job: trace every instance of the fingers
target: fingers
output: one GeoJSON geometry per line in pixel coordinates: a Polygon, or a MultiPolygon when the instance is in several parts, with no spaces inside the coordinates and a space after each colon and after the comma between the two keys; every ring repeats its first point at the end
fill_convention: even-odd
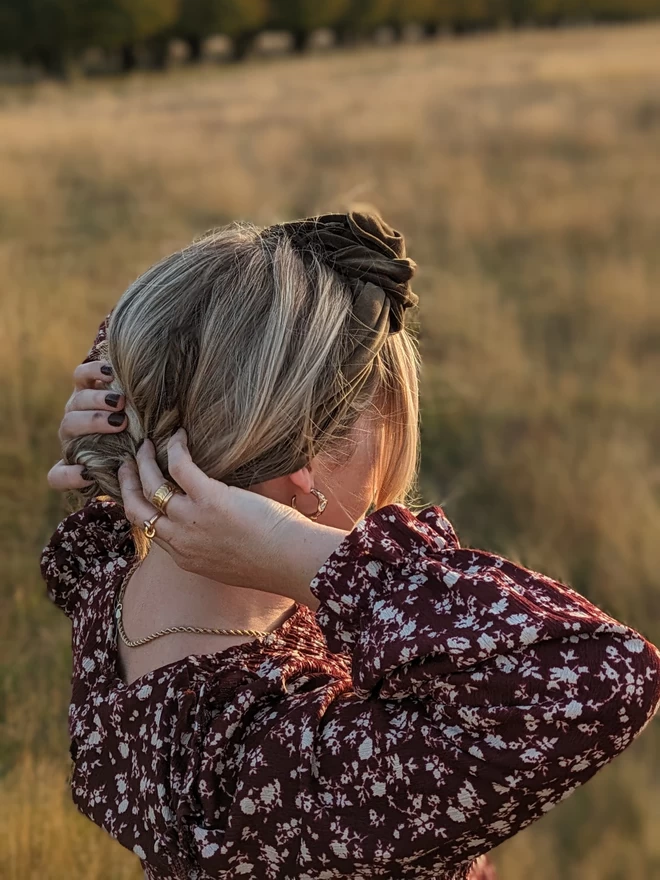
{"type": "Polygon", "coordinates": [[[47,477],[49,486],[58,491],[66,491],[85,488],[93,484],[93,481],[84,480],[82,476],[83,468],[77,465],[67,465],[61,460],[50,469],[47,477]]]}
{"type": "Polygon", "coordinates": [[[194,501],[200,500],[208,490],[210,480],[193,462],[188,449],[185,429],[179,429],[172,437],[168,444],[168,468],[171,475],[181,489],[194,501]]]}
{"type": "Polygon", "coordinates": [[[108,434],[122,432],[128,424],[124,411],[125,401],[124,395],[107,389],[107,384],[113,381],[112,371],[107,362],[99,361],[80,365],[74,372],[75,390],[66,406],[65,415],[60,426],[59,435],[61,442],[85,435],[103,433],[108,434]]]}
{"type": "Polygon", "coordinates": [[[107,361],[96,361],[79,365],[74,372],[74,383],[76,390],[89,389],[95,389],[97,382],[106,384],[113,381],[113,371],[107,361]]]}
{"type": "Polygon", "coordinates": [[[136,457],[139,477],[143,492],[145,498],[150,502],[158,488],[163,485],[165,479],[155,459],[155,451],[153,443],[146,438],[138,450],[136,457]]]}
{"type": "Polygon", "coordinates": [[[66,406],[66,412],[95,410],[102,411],[120,411],[124,409],[125,403],[125,399],[123,395],[118,392],[103,390],[96,390],[84,389],[76,392],[72,395],[66,406]]]}
{"type": "MultiPolygon", "coordinates": [[[[155,492],[165,483],[166,479],[157,463],[155,456],[155,448],[153,442],[147,439],[143,442],[138,451],[136,457],[139,477],[145,499],[151,504],[155,492]]],[[[167,515],[176,519],[178,507],[184,495],[178,493],[168,501],[166,510],[167,515]]]]}
{"type": "Polygon", "coordinates": [[[113,411],[112,412],[95,410],[91,411],[72,411],[66,413],[60,426],[59,437],[62,442],[77,437],[90,434],[108,434],[119,433],[125,429],[127,425],[126,413],[113,411]]]}
{"type": "MultiPolygon", "coordinates": [[[[125,462],[120,468],[118,473],[125,513],[129,521],[137,527],[141,527],[145,521],[150,519],[159,511],[145,499],[137,468],[133,462],[125,462]]],[[[161,547],[160,541],[167,544],[173,533],[174,527],[164,514],[156,522],[157,536],[161,547]]]]}

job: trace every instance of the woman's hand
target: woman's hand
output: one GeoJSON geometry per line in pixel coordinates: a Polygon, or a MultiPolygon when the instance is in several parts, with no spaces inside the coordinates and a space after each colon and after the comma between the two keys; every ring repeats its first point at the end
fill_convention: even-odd
{"type": "MultiPolygon", "coordinates": [[[[88,434],[109,433],[118,433],[125,429],[127,422],[123,412],[125,401],[122,395],[109,391],[106,386],[113,381],[112,369],[108,363],[103,360],[79,365],[74,372],[74,390],[65,408],[65,413],[59,429],[59,439],[63,443],[72,438],[88,434]]],[[[61,491],[75,490],[90,485],[91,481],[86,480],[83,467],[75,465],[67,465],[60,459],[48,473],[48,482],[51,488],[61,491]]]]}
{"type": "MultiPolygon", "coordinates": [[[[207,477],[192,461],[187,447],[185,431],[179,430],[170,441],[168,448],[168,467],[171,475],[181,489],[167,504],[166,511],[155,523],[155,542],[170,554],[179,567],[217,581],[283,595],[316,609],[319,604],[308,585],[321,566],[339,545],[348,532],[315,523],[299,512],[255,492],[230,486],[207,477]]],[[[150,503],[154,493],[166,481],[155,460],[153,444],[147,439],[138,450],[137,467],[132,463],[122,465],[119,475],[126,516],[139,528],[159,511],[150,503]]]]}

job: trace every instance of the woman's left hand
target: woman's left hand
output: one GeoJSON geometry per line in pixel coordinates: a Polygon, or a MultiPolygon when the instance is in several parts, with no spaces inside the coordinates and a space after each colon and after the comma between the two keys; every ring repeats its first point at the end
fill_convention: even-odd
{"type": "MultiPolygon", "coordinates": [[[[123,411],[125,404],[123,395],[108,390],[107,385],[113,381],[112,367],[105,361],[101,360],[80,364],[73,373],[74,389],[65,407],[65,411],[58,433],[62,444],[73,438],[90,434],[108,434],[119,433],[126,429],[127,423],[123,411]]],[[[93,483],[86,478],[83,467],[77,465],[68,465],[61,459],[49,471],[47,479],[51,488],[64,492],[84,488],[93,483]]]]}

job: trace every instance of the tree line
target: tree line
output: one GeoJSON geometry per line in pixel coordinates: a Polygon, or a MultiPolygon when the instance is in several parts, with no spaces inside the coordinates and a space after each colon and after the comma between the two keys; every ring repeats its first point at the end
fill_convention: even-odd
{"type": "Polygon", "coordinates": [[[39,64],[49,74],[64,75],[68,64],[91,46],[117,54],[126,72],[136,66],[136,47],[147,49],[155,67],[166,65],[170,40],[177,37],[188,44],[192,61],[201,57],[204,39],[220,33],[231,39],[234,59],[244,58],[258,33],[267,30],[289,30],[296,50],[304,50],[313,31],[331,27],[340,43],[366,38],[378,28],[388,25],[396,36],[411,24],[419,24],[429,36],[445,30],[458,34],[504,25],[521,26],[527,24],[557,26],[565,22],[585,20],[628,20],[660,15],[660,0],[0,0],[0,54],[17,57],[27,64],[39,64]]]}

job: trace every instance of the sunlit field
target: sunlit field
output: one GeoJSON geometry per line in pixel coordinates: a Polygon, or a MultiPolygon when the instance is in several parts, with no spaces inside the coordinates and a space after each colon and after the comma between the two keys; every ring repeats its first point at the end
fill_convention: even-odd
{"type": "MultiPolygon", "coordinates": [[[[121,880],[141,877],[138,862],[77,814],[69,802],[66,722],[70,660],[68,621],[47,602],[38,571],[38,554],[65,508],[44,480],[58,453],[56,432],[75,365],[83,358],[100,320],[132,279],[152,262],[209,228],[238,218],[267,223],[363,203],[374,205],[405,234],[420,270],[417,282],[423,357],[423,499],[445,505],[465,544],[495,550],[566,581],[658,642],[660,634],[660,25],[482,36],[252,62],[240,67],[210,65],[174,73],[0,90],[0,393],[2,420],[0,447],[0,876],[5,880],[121,880]]],[[[622,758],[560,807],[495,853],[502,880],[647,880],[660,877],[660,726],[657,722],[622,758]]]]}

